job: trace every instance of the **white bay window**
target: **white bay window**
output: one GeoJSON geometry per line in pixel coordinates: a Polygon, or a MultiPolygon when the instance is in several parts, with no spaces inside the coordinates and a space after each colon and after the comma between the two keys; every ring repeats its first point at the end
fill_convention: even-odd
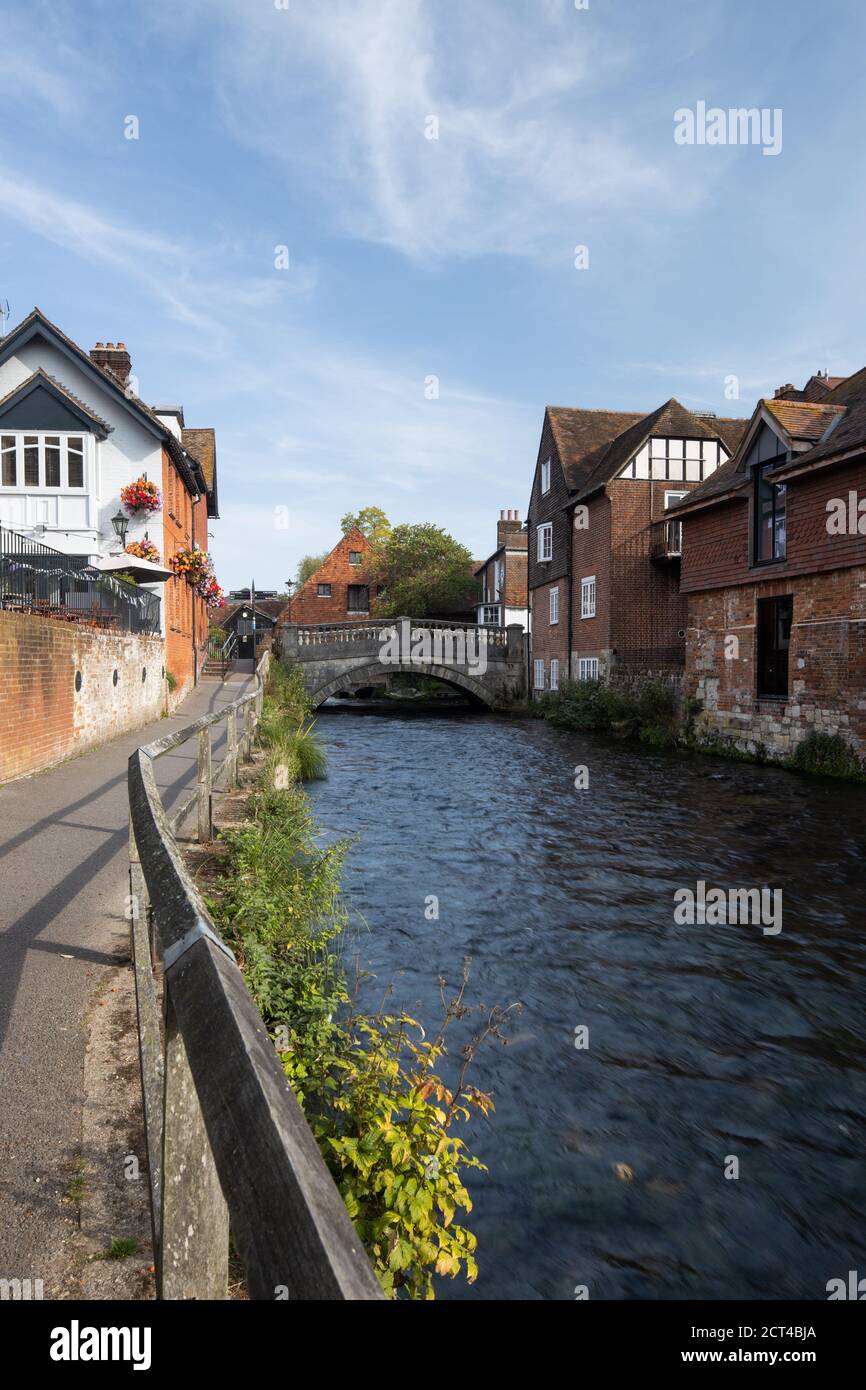
{"type": "Polygon", "coordinates": [[[85,436],[63,433],[33,432],[1,432],[0,437],[0,488],[22,491],[41,490],[83,490],[85,486],[85,436]]]}

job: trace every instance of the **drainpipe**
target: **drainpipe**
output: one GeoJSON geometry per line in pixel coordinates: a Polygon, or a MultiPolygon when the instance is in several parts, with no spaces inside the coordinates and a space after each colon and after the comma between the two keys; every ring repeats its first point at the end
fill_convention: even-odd
{"type": "Polygon", "coordinates": [[[568,524],[567,581],[568,609],[567,638],[567,662],[566,669],[567,677],[570,681],[572,675],[571,662],[573,639],[573,546],[574,514],[573,507],[569,507],[566,512],[568,524]]]}
{"type": "MultiPolygon", "coordinates": [[[[193,590],[192,597],[192,633],[193,667],[194,687],[198,682],[198,673],[196,617],[196,595],[193,590]]],[[[196,511],[192,511],[192,545],[196,543],[195,527],[196,511]]],[[[201,502],[202,498],[201,494],[197,494],[192,500],[193,510],[201,502]]]]}

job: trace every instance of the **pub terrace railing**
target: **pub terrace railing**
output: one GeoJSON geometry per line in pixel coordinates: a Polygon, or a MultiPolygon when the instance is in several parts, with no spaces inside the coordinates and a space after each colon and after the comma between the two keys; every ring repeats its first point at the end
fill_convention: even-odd
{"type": "Polygon", "coordinates": [[[670,518],[652,523],[650,545],[652,559],[662,561],[671,561],[680,559],[682,552],[682,520],[675,518],[670,518]]]}
{"type": "Polygon", "coordinates": [[[230,1236],[244,1265],[249,1297],[260,1300],[375,1300],[382,1297],[377,1280],[301,1110],[285,1078],[274,1047],[233,955],[219,936],[182,859],[176,838],[188,817],[196,810],[198,841],[212,838],[212,792],[237,786],[239,758],[250,762],[269,661],[267,651],[257,666],[254,689],[220,710],[136,751],[129,760],[131,928],[158,1298],[167,1300],[226,1299],[230,1236]],[[171,819],[163,806],[154,775],[154,762],[195,737],[198,745],[197,786],[171,819]],[[226,755],[216,769],[212,762],[212,734],[226,720],[226,755]],[[164,1015],[159,1010],[154,964],[162,962],[164,1015]]]}
{"type": "Polygon", "coordinates": [[[68,555],[0,526],[0,608],[87,625],[108,630],[158,636],[160,630],[160,597],[149,590],[101,573],[78,557],[68,555]]]}

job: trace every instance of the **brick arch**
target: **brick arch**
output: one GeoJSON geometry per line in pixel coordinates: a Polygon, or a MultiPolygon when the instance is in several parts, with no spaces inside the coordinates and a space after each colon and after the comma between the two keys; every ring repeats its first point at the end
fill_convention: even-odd
{"type": "Polygon", "coordinates": [[[347,668],[338,676],[331,679],[310,695],[314,709],[345,686],[363,685],[369,682],[366,678],[372,675],[381,675],[383,670],[393,674],[398,672],[426,676],[440,680],[463,691],[488,708],[493,709],[495,701],[493,695],[481,681],[458,670],[429,663],[407,663],[383,665],[378,660],[363,666],[347,668]]]}

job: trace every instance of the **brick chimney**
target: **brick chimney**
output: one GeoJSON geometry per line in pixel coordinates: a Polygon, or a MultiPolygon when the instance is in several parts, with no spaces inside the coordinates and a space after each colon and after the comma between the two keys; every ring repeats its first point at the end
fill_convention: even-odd
{"type": "Polygon", "coordinates": [[[519,511],[515,510],[501,510],[499,520],[497,524],[497,549],[507,543],[508,537],[520,532],[522,528],[519,511]]]}
{"type": "Polygon", "coordinates": [[[792,383],[787,383],[776,389],[774,395],[774,399],[784,399],[791,400],[800,399],[802,394],[792,383]]]}
{"type": "Polygon", "coordinates": [[[99,366],[109,371],[117,380],[122,387],[126,389],[131,373],[131,359],[124,342],[115,343],[111,342],[106,343],[98,342],[90,352],[91,359],[99,366]]]}

